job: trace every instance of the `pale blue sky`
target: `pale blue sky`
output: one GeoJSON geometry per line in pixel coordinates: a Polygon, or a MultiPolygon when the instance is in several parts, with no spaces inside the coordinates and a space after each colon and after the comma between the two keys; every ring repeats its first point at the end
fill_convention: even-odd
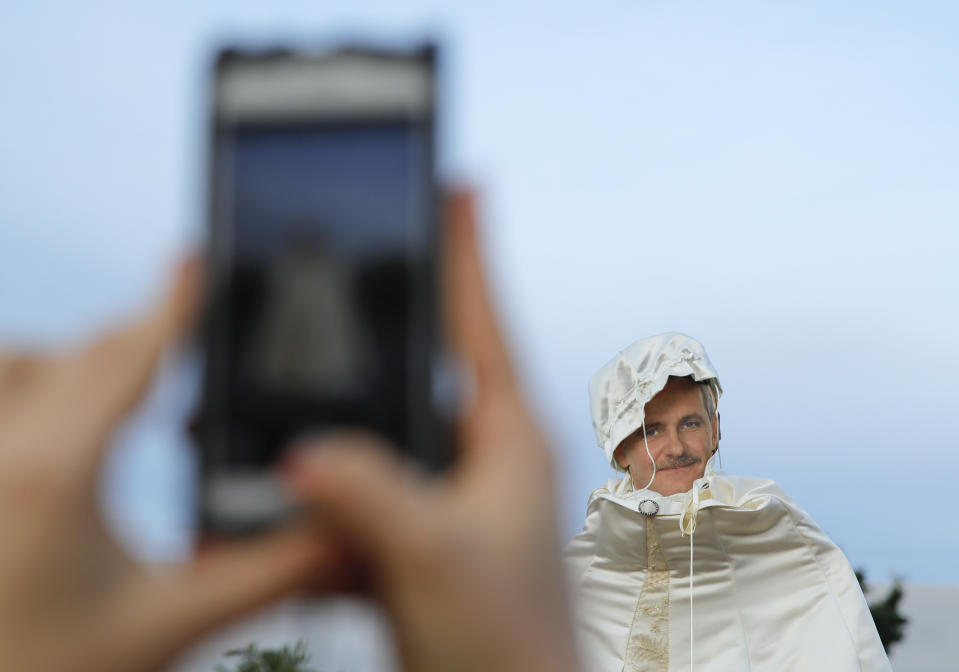
{"type": "MultiPolygon", "coordinates": [[[[0,331],[4,339],[48,343],[73,339],[139,306],[155,290],[171,260],[200,235],[202,223],[205,64],[214,40],[367,36],[399,43],[434,34],[445,44],[443,158],[446,174],[471,179],[483,192],[486,247],[493,284],[528,387],[559,452],[564,489],[561,512],[568,537],[579,528],[587,494],[612,474],[591,434],[585,384],[594,370],[633,339],[667,330],[681,330],[703,340],[727,392],[722,401],[724,465],[731,472],[772,477],[794,496],[869,575],[881,581],[896,573],[913,582],[957,584],[954,483],[959,465],[957,307],[959,236],[959,8],[949,2],[670,2],[639,0],[575,2],[274,2],[169,2],[144,11],[122,2],[34,3],[0,7],[0,331]]],[[[171,429],[186,381],[172,374],[128,434],[109,473],[108,500],[125,533],[148,555],[178,553],[187,512],[185,452],[171,429]]]]}

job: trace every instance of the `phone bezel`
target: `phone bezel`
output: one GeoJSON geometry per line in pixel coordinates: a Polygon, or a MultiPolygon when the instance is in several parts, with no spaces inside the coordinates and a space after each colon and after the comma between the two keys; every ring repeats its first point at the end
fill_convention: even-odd
{"type": "MultiPolygon", "coordinates": [[[[429,177],[427,250],[430,262],[424,265],[410,301],[410,347],[423,349],[414,359],[425,364],[413,368],[406,382],[410,439],[402,452],[427,472],[437,472],[447,468],[453,459],[448,405],[434,399],[437,377],[443,377],[447,358],[443,354],[439,259],[442,233],[440,225],[441,198],[436,171],[437,46],[430,43],[411,49],[395,50],[361,47],[352,45],[313,50],[266,49],[250,50],[227,48],[218,51],[213,72],[209,110],[210,139],[208,164],[207,245],[207,304],[202,332],[204,349],[203,378],[200,406],[192,430],[200,449],[200,524],[205,533],[236,534],[260,530],[288,519],[295,507],[285,494],[275,473],[237,474],[236,487],[220,487],[228,470],[229,448],[217,424],[216,409],[224,404],[221,372],[227,366],[222,348],[224,324],[222,304],[215,299],[228,291],[232,258],[232,231],[227,229],[230,220],[219,212],[218,181],[222,179],[217,163],[218,145],[236,119],[224,119],[220,86],[225,71],[247,63],[282,68],[284,63],[327,62],[341,57],[367,59],[371,62],[414,64],[428,74],[427,98],[416,118],[425,128],[426,169],[429,177]],[[263,504],[246,506],[259,500],[263,504]]],[[[309,117],[300,109],[297,114],[286,117],[292,124],[309,117]]],[[[285,124],[282,112],[270,123],[285,124]]],[[[356,120],[360,116],[343,115],[344,121],[356,120]]],[[[334,117],[325,115],[323,123],[331,123],[334,117]]]]}

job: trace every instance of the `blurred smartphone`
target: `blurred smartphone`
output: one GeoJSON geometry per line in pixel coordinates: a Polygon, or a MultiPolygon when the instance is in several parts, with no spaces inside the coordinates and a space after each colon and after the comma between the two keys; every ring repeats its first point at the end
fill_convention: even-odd
{"type": "Polygon", "coordinates": [[[286,448],[302,437],[342,428],[361,428],[375,431],[429,471],[440,470],[450,462],[451,445],[439,380],[443,361],[438,302],[439,196],[435,171],[436,51],[429,46],[409,52],[348,48],[318,53],[295,51],[245,52],[230,49],[219,53],[214,76],[208,257],[209,295],[204,331],[204,382],[194,430],[202,451],[202,527],[213,534],[237,534],[272,526],[292,512],[274,471],[286,448]]]}

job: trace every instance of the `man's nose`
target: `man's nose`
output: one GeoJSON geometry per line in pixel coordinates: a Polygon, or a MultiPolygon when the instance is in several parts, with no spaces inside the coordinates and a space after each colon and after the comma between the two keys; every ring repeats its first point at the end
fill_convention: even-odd
{"type": "Polygon", "coordinates": [[[663,449],[663,453],[668,456],[679,456],[686,452],[686,449],[677,430],[674,428],[666,431],[665,433],[663,449]]]}

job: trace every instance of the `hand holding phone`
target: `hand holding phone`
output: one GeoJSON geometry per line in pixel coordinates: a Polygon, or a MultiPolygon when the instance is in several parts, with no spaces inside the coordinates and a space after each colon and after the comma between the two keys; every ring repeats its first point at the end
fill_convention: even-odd
{"type": "Polygon", "coordinates": [[[277,531],[252,540],[234,541],[200,557],[174,566],[152,567],[130,553],[114,538],[99,506],[102,464],[111,446],[111,438],[149,387],[158,363],[189,323],[195,302],[196,274],[187,267],[178,274],[164,298],[141,316],[71,351],[53,353],[0,351],[0,531],[0,670],[43,672],[150,672],[162,669],[178,651],[208,630],[327,574],[332,564],[330,548],[309,529],[277,531]]]}
{"type": "Polygon", "coordinates": [[[448,478],[425,481],[401,467],[395,455],[368,437],[339,434],[300,452],[288,472],[292,485],[325,531],[353,550],[348,556],[373,575],[367,579],[392,622],[403,669],[420,672],[575,672],[578,668],[560,555],[553,459],[549,445],[525,402],[486,289],[476,242],[473,200],[467,193],[452,198],[445,258],[452,348],[469,369],[476,372],[475,398],[457,428],[461,453],[448,478]]]}

